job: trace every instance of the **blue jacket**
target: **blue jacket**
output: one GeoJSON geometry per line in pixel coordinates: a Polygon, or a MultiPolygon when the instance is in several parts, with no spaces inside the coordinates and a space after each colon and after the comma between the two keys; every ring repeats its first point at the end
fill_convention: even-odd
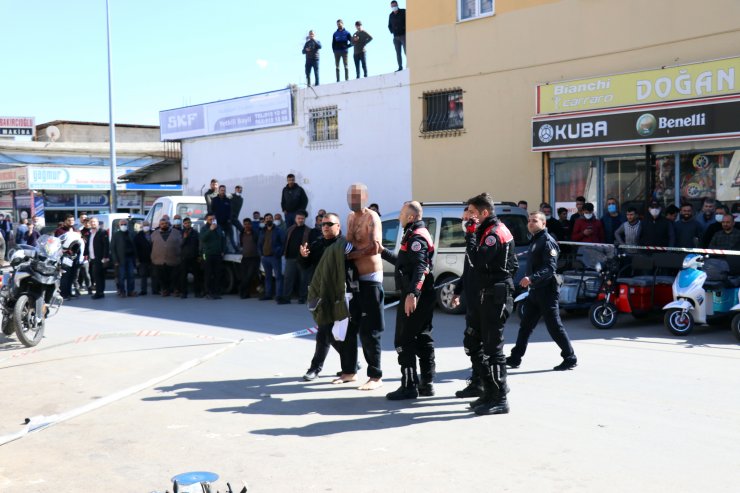
{"type": "Polygon", "coordinates": [[[333,35],[332,42],[332,51],[342,53],[347,53],[348,48],[352,46],[352,36],[346,28],[341,30],[337,30],[333,35]]]}
{"type": "Polygon", "coordinates": [[[626,222],[626,217],[620,212],[617,216],[612,216],[608,213],[603,216],[601,220],[604,228],[604,239],[605,243],[610,244],[614,244],[615,240],[615,232],[619,227],[622,223],[626,222]]]}
{"type": "MultiPolygon", "coordinates": [[[[280,228],[273,226],[272,230],[272,257],[276,257],[278,258],[282,256],[284,249],[285,237],[284,233],[280,228]]],[[[263,251],[263,247],[265,239],[265,235],[269,230],[265,228],[260,231],[258,243],[258,252],[260,257],[264,256],[263,251]]]]}

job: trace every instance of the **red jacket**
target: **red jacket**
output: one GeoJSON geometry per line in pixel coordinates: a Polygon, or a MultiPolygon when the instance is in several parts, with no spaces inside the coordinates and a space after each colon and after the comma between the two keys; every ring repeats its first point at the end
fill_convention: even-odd
{"type": "Polygon", "coordinates": [[[604,243],[604,231],[602,223],[594,215],[590,220],[582,217],[576,220],[572,234],[572,241],[594,243],[604,243]],[[584,231],[589,228],[593,231],[588,235],[584,234],[584,231]]]}

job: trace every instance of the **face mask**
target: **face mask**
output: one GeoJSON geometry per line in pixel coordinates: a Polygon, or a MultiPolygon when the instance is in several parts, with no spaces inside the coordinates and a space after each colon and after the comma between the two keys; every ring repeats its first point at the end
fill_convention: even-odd
{"type": "Polygon", "coordinates": [[[270,227],[273,226],[274,222],[271,220],[267,221],[266,220],[265,225],[266,227],[270,227]]]}
{"type": "Polygon", "coordinates": [[[149,232],[151,228],[149,227],[151,226],[143,226],[142,229],[144,232],[149,232]]]}
{"type": "Polygon", "coordinates": [[[592,219],[593,218],[593,214],[587,213],[585,215],[584,213],[584,218],[588,220],[592,219]]]}
{"type": "Polygon", "coordinates": [[[608,212],[611,213],[615,213],[617,212],[617,208],[616,204],[609,204],[607,207],[608,212]]]}
{"type": "Polygon", "coordinates": [[[546,214],[545,216],[547,221],[548,220],[549,220],[553,217],[549,214],[546,214]]]}
{"type": "Polygon", "coordinates": [[[273,224],[276,226],[279,226],[281,224],[281,220],[275,220],[273,224]]]}
{"type": "Polygon", "coordinates": [[[723,214],[715,214],[715,219],[717,222],[721,222],[723,217],[723,214]]]}
{"type": "Polygon", "coordinates": [[[218,225],[217,220],[214,219],[212,222],[213,225],[217,225],[217,223],[218,225]]]}
{"type": "Polygon", "coordinates": [[[238,197],[239,196],[241,196],[241,193],[239,192],[235,192],[234,195],[238,197]]]}
{"type": "Polygon", "coordinates": [[[396,6],[392,6],[394,7],[391,7],[391,10],[394,12],[396,12],[400,9],[396,6]]]}
{"type": "Polygon", "coordinates": [[[649,209],[650,214],[654,217],[658,217],[658,216],[660,213],[660,208],[653,208],[649,209]]]}
{"type": "Polygon", "coordinates": [[[182,221],[178,219],[175,219],[174,221],[174,225],[176,226],[180,226],[182,223],[182,221]]]}
{"type": "Polygon", "coordinates": [[[119,229],[121,230],[119,231],[126,232],[128,229],[129,228],[125,225],[121,225],[119,229]]]}
{"type": "Polygon", "coordinates": [[[264,229],[265,227],[265,223],[260,223],[259,227],[261,228],[259,229],[264,229]]]}

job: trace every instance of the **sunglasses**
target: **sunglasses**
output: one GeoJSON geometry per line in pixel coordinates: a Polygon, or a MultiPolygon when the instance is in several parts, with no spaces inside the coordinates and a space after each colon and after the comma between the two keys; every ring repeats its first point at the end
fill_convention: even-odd
{"type": "Polygon", "coordinates": [[[323,227],[331,227],[339,223],[331,222],[322,222],[321,225],[323,227]]]}

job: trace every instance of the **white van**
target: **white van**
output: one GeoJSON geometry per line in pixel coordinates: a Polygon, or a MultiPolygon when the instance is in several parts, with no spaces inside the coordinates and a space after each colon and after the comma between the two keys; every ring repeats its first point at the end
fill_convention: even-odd
{"type": "Polygon", "coordinates": [[[182,218],[190,217],[194,224],[198,222],[202,223],[207,213],[207,206],[204,196],[164,196],[157,199],[154,203],[146,216],[146,220],[151,224],[152,228],[156,228],[161,218],[165,214],[169,216],[170,220],[178,213],[182,218]]]}
{"type": "Polygon", "coordinates": [[[118,213],[109,213],[107,214],[94,214],[87,216],[90,218],[97,218],[101,228],[109,231],[109,240],[112,240],[112,235],[120,229],[119,224],[122,219],[127,219],[131,224],[129,231],[136,233],[140,230],[141,224],[144,220],[144,216],[140,214],[118,213]]]}

